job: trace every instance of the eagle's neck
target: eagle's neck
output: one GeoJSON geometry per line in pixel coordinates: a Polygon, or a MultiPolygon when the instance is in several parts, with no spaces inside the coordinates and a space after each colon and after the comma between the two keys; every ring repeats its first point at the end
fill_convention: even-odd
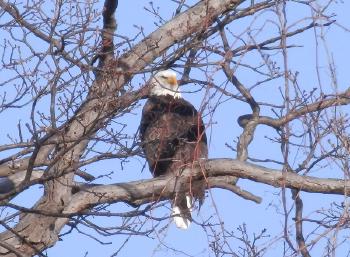
{"type": "Polygon", "coordinates": [[[167,88],[161,87],[154,87],[151,93],[152,96],[168,96],[166,95],[173,97],[174,99],[178,99],[183,97],[179,91],[174,91],[167,88]]]}

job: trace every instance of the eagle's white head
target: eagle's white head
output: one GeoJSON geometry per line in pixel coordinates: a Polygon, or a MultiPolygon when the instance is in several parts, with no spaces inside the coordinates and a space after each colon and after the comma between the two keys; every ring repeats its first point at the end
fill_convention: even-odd
{"type": "Polygon", "coordinates": [[[151,85],[150,95],[156,96],[167,95],[173,96],[175,98],[181,98],[181,93],[178,91],[179,89],[175,72],[171,70],[164,70],[156,73],[152,78],[150,83],[151,85]]]}

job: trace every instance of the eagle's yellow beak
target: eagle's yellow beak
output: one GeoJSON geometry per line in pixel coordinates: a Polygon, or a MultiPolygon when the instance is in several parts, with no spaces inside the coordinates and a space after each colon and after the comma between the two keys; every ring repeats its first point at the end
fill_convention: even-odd
{"type": "Polygon", "coordinates": [[[171,76],[167,78],[167,82],[172,86],[173,86],[177,85],[177,80],[175,76],[171,76]]]}

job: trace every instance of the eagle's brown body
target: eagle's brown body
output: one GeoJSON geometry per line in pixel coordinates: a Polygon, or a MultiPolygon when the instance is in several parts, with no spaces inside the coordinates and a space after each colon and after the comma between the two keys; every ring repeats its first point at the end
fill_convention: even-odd
{"type": "Polygon", "coordinates": [[[192,163],[199,158],[207,158],[207,141],[202,120],[195,108],[188,102],[181,98],[175,99],[170,96],[154,96],[149,99],[144,107],[143,112],[140,129],[141,139],[143,143],[142,147],[145,153],[151,171],[154,176],[164,175],[170,172],[177,173],[187,165],[192,163]]]}
{"type": "MultiPolygon", "coordinates": [[[[207,158],[208,154],[207,145],[207,140],[202,119],[193,105],[181,98],[175,98],[169,95],[150,96],[143,109],[140,127],[140,133],[142,142],[142,146],[152,174],[156,177],[162,175],[174,174],[178,175],[184,168],[189,167],[200,158],[207,158]]],[[[186,195],[177,195],[173,201],[173,205],[178,207],[182,215],[191,220],[190,208],[186,202],[186,195]]],[[[202,200],[204,195],[204,185],[199,192],[193,191],[191,196],[202,200]]]]}

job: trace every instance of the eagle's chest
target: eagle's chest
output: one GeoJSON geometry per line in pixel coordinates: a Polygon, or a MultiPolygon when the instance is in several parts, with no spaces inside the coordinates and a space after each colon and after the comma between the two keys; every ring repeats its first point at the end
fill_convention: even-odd
{"type": "Polygon", "coordinates": [[[147,132],[148,135],[149,133],[149,138],[150,140],[161,139],[165,139],[178,137],[182,134],[184,126],[182,119],[178,115],[168,112],[170,113],[162,113],[157,115],[156,119],[153,120],[152,124],[149,128],[147,132]]]}

